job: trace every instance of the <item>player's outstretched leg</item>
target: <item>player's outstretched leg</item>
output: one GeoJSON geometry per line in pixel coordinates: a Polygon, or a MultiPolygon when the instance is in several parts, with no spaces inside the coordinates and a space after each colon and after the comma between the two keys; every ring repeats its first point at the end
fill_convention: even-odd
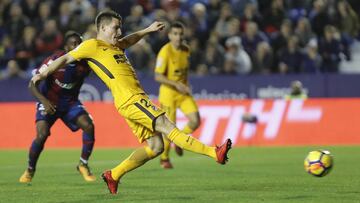
{"type": "Polygon", "coordinates": [[[231,147],[231,140],[229,139],[222,145],[219,147],[210,147],[204,144],[195,138],[191,136],[187,135],[179,130],[175,125],[166,118],[163,114],[156,119],[155,130],[164,134],[173,142],[177,145],[186,150],[200,154],[206,155],[215,159],[218,163],[225,164],[227,159],[227,154],[231,147]]]}
{"type": "Polygon", "coordinates": [[[40,155],[43,149],[48,136],[50,135],[49,126],[49,124],[45,121],[41,120],[36,123],[37,134],[36,137],[33,141],[29,150],[28,159],[28,167],[19,179],[19,182],[24,183],[30,183],[32,180],[34,176],[36,168],[36,165],[40,155]]]}
{"type": "Polygon", "coordinates": [[[164,148],[164,150],[160,157],[160,163],[161,167],[165,169],[169,169],[173,168],[173,166],[171,162],[170,163],[170,159],[169,156],[171,143],[169,139],[165,136],[163,136],[164,148]]]}
{"type": "Polygon", "coordinates": [[[163,151],[163,139],[161,135],[155,135],[147,139],[148,146],[143,147],[136,150],[126,159],[113,169],[104,171],[101,175],[109,190],[111,194],[116,194],[119,181],[122,176],[131,171],[141,166],[150,160],[161,154],[163,151]]]}
{"type": "Polygon", "coordinates": [[[97,179],[96,178],[92,173],[88,164],[89,157],[91,156],[95,140],[94,135],[94,126],[91,119],[87,114],[82,114],[84,115],[79,116],[77,120],[77,125],[83,130],[82,139],[83,143],[82,148],[82,152],[80,158],[79,164],[77,165],[77,169],[84,179],[85,181],[90,182],[94,181],[97,179]]]}

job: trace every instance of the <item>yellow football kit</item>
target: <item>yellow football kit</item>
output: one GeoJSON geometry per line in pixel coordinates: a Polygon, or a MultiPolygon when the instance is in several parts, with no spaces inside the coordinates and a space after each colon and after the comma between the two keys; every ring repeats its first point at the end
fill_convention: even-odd
{"type": "Polygon", "coordinates": [[[123,50],[117,47],[100,40],[95,39],[91,39],[81,43],[77,48],[69,52],[70,55],[77,60],[86,60],[91,68],[97,75],[107,86],[111,91],[114,97],[114,103],[119,113],[124,117],[134,133],[138,138],[140,142],[141,142],[154,135],[154,122],[157,117],[165,113],[165,112],[155,106],[144,92],[137,78],[134,70],[127,58],[123,50]]]}
{"type": "MultiPolygon", "coordinates": [[[[156,107],[149,99],[141,87],[133,69],[124,53],[124,51],[117,47],[100,40],[92,39],[83,42],[75,49],[68,53],[77,60],[87,60],[89,65],[92,69],[108,87],[111,91],[114,97],[114,102],[118,111],[125,119],[140,142],[142,142],[155,135],[154,127],[155,119],[166,112],[156,107]]],[[[112,179],[117,181],[125,174],[140,166],[158,155],[147,145],[136,150],[126,159],[117,166],[106,173],[109,173],[112,179]]],[[[218,161],[215,147],[209,147],[203,144],[196,139],[187,135],[175,128],[167,135],[169,140],[184,148],[193,152],[203,154],[212,157],[218,161]]]]}
{"type": "MultiPolygon", "coordinates": [[[[170,80],[183,83],[183,84],[188,85],[189,59],[190,53],[189,48],[183,45],[181,47],[179,50],[175,49],[170,43],[168,43],[162,47],[158,55],[155,69],[155,73],[161,74],[165,76],[170,80]]],[[[159,91],[159,101],[161,105],[162,109],[166,111],[167,115],[171,121],[175,122],[176,118],[176,109],[179,108],[185,115],[199,111],[198,108],[192,96],[182,94],[172,87],[165,84],[161,84],[159,91]]]]}

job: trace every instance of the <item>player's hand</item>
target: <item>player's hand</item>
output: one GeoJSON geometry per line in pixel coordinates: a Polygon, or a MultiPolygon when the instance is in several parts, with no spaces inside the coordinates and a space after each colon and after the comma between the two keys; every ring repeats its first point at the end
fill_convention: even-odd
{"type": "Polygon", "coordinates": [[[54,105],[48,100],[43,100],[45,101],[41,101],[41,102],[43,105],[45,109],[45,111],[46,113],[51,115],[55,113],[56,112],[56,108],[55,105],[54,105]]]}
{"type": "Polygon", "coordinates": [[[180,93],[185,94],[190,94],[190,88],[186,85],[182,83],[178,82],[177,82],[175,86],[175,87],[180,93]]]}
{"type": "Polygon", "coordinates": [[[166,25],[162,22],[154,21],[156,22],[152,23],[148,28],[147,26],[147,31],[150,32],[154,32],[162,30],[165,26],[166,25]]]}

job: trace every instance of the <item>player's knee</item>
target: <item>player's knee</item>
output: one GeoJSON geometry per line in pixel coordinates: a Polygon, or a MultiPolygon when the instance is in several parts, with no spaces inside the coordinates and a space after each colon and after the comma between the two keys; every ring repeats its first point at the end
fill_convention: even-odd
{"type": "Polygon", "coordinates": [[[161,154],[164,150],[164,145],[162,144],[158,144],[160,145],[157,145],[151,148],[153,152],[155,155],[155,157],[161,154]]]}
{"type": "Polygon", "coordinates": [[[160,133],[164,125],[165,120],[164,122],[164,116],[162,115],[158,117],[157,117],[155,121],[155,129],[156,131],[160,131],[160,133]]]}
{"type": "Polygon", "coordinates": [[[189,127],[190,125],[191,129],[195,130],[196,129],[201,125],[201,120],[199,119],[193,119],[195,120],[191,120],[189,123],[189,127]]]}
{"type": "Polygon", "coordinates": [[[153,158],[159,155],[163,152],[164,148],[164,145],[163,138],[160,133],[156,133],[155,135],[147,139],[147,143],[150,149],[151,149],[151,153],[149,155],[153,158]]]}
{"type": "Polygon", "coordinates": [[[94,128],[95,128],[92,122],[87,122],[83,124],[82,129],[84,132],[92,136],[93,136],[94,132],[94,128]]]}
{"type": "Polygon", "coordinates": [[[164,134],[168,134],[175,126],[165,115],[162,115],[160,116],[156,119],[155,128],[156,131],[164,134]]]}
{"type": "Polygon", "coordinates": [[[201,121],[199,113],[196,113],[196,114],[189,117],[189,122],[188,124],[190,128],[194,130],[198,128],[201,124],[201,121]]]}

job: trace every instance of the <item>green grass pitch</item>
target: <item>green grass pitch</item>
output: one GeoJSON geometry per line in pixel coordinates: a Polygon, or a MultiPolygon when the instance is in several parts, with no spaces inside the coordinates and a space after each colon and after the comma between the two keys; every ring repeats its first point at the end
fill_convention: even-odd
{"type": "MultiPolygon", "coordinates": [[[[160,168],[158,159],[152,160],[144,166],[126,175],[119,186],[119,193],[111,196],[100,177],[95,183],[85,183],[75,169],[81,150],[45,150],[39,161],[36,175],[31,185],[17,183],[26,166],[27,150],[0,150],[0,202],[156,202],[255,202],[272,202],[276,203],[301,202],[327,203],[352,202],[360,202],[360,147],[326,147],[334,156],[334,167],[328,176],[321,178],[313,177],[305,172],[303,168],[303,159],[310,150],[319,149],[319,147],[253,147],[235,148],[230,151],[230,162],[224,166],[217,164],[209,158],[188,152],[182,157],[178,157],[172,154],[174,170],[165,170],[160,168]]],[[[129,155],[132,150],[128,149],[95,149],[90,165],[98,178],[103,170],[113,167],[129,155]]]]}

